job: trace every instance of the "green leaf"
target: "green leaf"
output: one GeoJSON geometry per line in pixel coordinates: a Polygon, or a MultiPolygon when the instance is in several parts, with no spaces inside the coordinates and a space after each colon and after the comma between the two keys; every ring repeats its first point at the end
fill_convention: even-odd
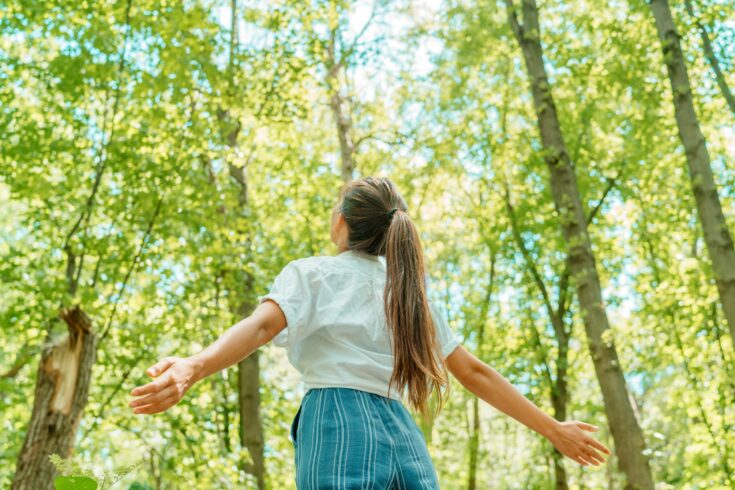
{"type": "Polygon", "coordinates": [[[98,486],[96,481],[92,478],[80,476],[59,476],[54,481],[55,490],[96,490],[98,486]]]}

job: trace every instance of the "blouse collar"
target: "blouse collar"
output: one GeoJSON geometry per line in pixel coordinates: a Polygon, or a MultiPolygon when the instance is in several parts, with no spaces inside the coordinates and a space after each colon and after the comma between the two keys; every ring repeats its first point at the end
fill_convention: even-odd
{"type": "Polygon", "coordinates": [[[357,257],[376,262],[380,262],[380,256],[369,254],[361,251],[353,250],[348,249],[338,255],[352,256],[357,257]]]}

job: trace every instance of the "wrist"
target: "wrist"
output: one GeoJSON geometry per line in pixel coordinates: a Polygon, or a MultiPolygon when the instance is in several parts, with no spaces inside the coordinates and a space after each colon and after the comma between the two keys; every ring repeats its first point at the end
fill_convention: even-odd
{"type": "Polygon", "coordinates": [[[197,354],[186,358],[190,362],[194,369],[194,372],[191,381],[191,385],[196,383],[205,377],[205,361],[200,354],[197,354]]]}
{"type": "Polygon", "coordinates": [[[545,425],[540,432],[542,436],[551,441],[556,437],[560,430],[562,425],[559,421],[551,417],[550,416],[548,421],[545,425]]]}

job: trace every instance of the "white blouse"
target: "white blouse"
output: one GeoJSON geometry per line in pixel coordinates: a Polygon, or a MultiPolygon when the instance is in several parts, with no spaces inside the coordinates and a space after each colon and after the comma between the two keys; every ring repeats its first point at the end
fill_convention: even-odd
{"type": "MultiPolygon", "coordinates": [[[[349,250],[334,256],[316,256],[298,259],[287,264],[275,279],[270,292],[258,298],[258,303],[270,299],[278,304],[286,317],[287,325],[273,340],[274,345],[286,348],[289,361],[301,374],[304,389],[323,387],[347,387],[366,391],[400,400],[405,393],[397,394],[395,385],[389,394],[388,385],[393,369],[392,347],[383,306],[383,293],[386,280],[385,258],[349,250]]],[[[451,330],[445,319],[433,303],[429,301],[431,313],[435,324],[442,355],[445,359],[461,342],[461,338],[451,330]]]]}

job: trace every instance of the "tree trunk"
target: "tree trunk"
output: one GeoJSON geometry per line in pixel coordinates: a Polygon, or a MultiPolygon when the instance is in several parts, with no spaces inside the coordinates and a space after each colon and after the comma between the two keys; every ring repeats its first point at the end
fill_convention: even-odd
{"type": "Polygon", "coordinates": [[[469,457],[468,480],[467,490],[477,490],[477,468],[479,448],[480,423],[479,414],[479,398],[476,396],[472,396],[472,419],[471,432],[469,442],[469,457]]]}
{"type": "MultiPolygon", "coordinates": [[[[260,386],[259,353],[256,351],[238,363],[238,395],[240,418],[239,430],[241,445],[247,449],[252,459],[252,465],[247,465],[245,470],[256,478],[260,490],[264,490],[266,475],[265,468],[263,427],[260,415],[260,386]]],[[[233,295],[238,295],[243,299],[234,312],[239,318],[245,318],[251,314],[255,306],[252,302],[253,292],[253,278],[249,273],[242,290],[232,292],[233,295]]],[[[241,211],[246,213],[249,203],[247,176],[244,167],[229,165],[229,172],[239,187],[238,204],[241,211]]],[[[220,111],[220,117],[230,129],[224,136],[228,146],[234,150],[237,146],[237,139],[240,128],[240,121],[233,121],[228,111],[220,111]]],[[[245,248],[249,254],[250,246],[246,243],[245,248]]],[[[246,233],[246,229],[239,232],[246,233]]]]}
{"type": "MultiPolygon", "coordinates": [[[[534,329],[534,340],[540,354],[543,355],[544,370],[556,421],[566,421],[567,407],[569,398],[567,377],[568,369],[569,345],[572,329],[565,321],[569,307],[568,298],[570,270],[568,256],[563,272],[559,275],[558,298],[556,306],[552,305],[552,300],[545,282],[531,253],[526,245],[519,226],[510,195],[510,185],[506,180],[505,185],[505,202],[513,237],[523,257],[528,271],[543,298],[544,307],[554,332],[554,336],[557,344],[556,371],[555,378],[552,378],[551,370],[546,360],[549,354],[542,346],[539,332],[534,329]]],[[[563,463],[564,455],[554,447],[552,453],[555,476],[555,489],[568,490],[567,476],[563,463]]],[[[594,215],[601,207],[615,180],[611,180],[607,188],[596,206],[586,219],[587,227],[591,223],[594,215]]]]}
{"type": "Polygon", "coordinates": [[[685,149],[692,189],[696,200],[698,214],[703,230],[704,237],[712,264],[720,299],[733,341],[735,344],[735,250],[730,232],[724,217],[710,163],[710,158],[706,145],[694,108],[691,87],[679,40],[667,0],[651,0],[651,6],[662,47],[664,58],[673,92],[673,100],[680,139],[685,149]]]}
{"type": "MultiPolygon", "coordinates": [[[[249,473],[255,476],[260,490],[265,489],[264,440],[262,422],[260,415],[260,384],[259,353],[257,350],[238,363],[238,394],[240,417],[240,439],[243,446],[247,448],[254,463],[248,469],[249,473]]],[[[236,312],[239,318],[244,318],[252,314],[255,307],[252,301],[253,293],[253,276],[248,274],[243,289],[235,293],[240,295],[243,299],[236,312]]],[[[246,173],[244,168],[230,165],[229,171],[240,187],[238,203],[242,211],[246,211],[249,204],[248,185],[246,173]]],[[[234,149],[237,144],[237,132],[239,128],[239,123],[228,138],[229,144],[234,149]]],[[[250,253],[249,238],[245,246],[248,256],[250,253]]]]}
{"type": "Polygon", "coordinates": [[[355,165],[353,156],[354,150],[354,145],[351,135],[351,118],[345,111],[343,97],[339,92],[339,88],[335,87],[333,92],[330,97],[330,104],[336,124],[340,147],[342,178],[344,182],[348,182],[353,179],[355,165]]]}
{"type": "Polygon", "coordinates": [[[241,444],[246,447],[254,463],[248,468],[248,472],[256,478],[259,490],[265,490],[264,441],[261,416],[260,415],[260,390],[259,352],[257,350],[238,363],[238,378],[240,418],[240,436],[241,444]]]}
{"type": "MultiPolygon", "coordinates": [[[[548,352],[543,349],[538,331],[534,330],[534,342],[539,351],[539,355],[543,357],[544,370],[556,421],[565,421],[568,396],[567,379],[569,332],[564,325],[564,317],[566,309],[566,293],[568,286],[568,270],[565,270],[560,279],[560,290],[558,307],[554,309],[545,283],[522,237],[510,198],[509,186],[506,182],[506,206],[513,235],[517,245],[520,249],[530,275],[533,279],[543,298],[544,304],[555,334],[555,339],[557,343],[556,378],[552,378],[551,370],[547,362],[548,352]]],[[[568,490],[566,471],[563,464],[563,454],[553,446],[552,455],[554,464],[555,486],[556,490],[568,490]]]]}
{"type": "MultiPolygon", "coordinates": [[[[557,421],[565,421],[567,414],[568,391],[567,380],[568,348],[568,339],[563,344],[561,339],[558,339],[559,346],[557,360],[556,359],[557,369],[555,383],[552,389],[552,402],[554,409],[554,416],[557,421]]],[[[563,461],[564,457],[558,449],[553,448],[553,456],[555,476],[555,488],[558,490],[568,490],[567,476],[563,461]]]]}
{"type": "MultiPolygon", "coordinates": [[[[468,446],[469,457],[468,468],[468,482],[467,486],[468,490],[475,490],[477,487],[477,468],[479,457],[480,431],[479,398],[473,395],[472,404],[472,412],[471,431],[468,446]]],[[[485,331],[485,325],[487,321],[493,289],[495,283],[496,265],[496,251],[489,245],[490,257],[490,263],[489,280],[481,310],[479,317],[479,326],[477,342],[477,353],[481,358],[483,354],[485,331]]]]}
{"type": "MultiPolygon", "coordinates": [[[[260,490],[265,488],[266,477],[262,420],[260,416],[260,384],[259,353],[257,350],[238,363],[238,378],[237,382],[239,417],[239,434],[241,446],[247,449],[253,464],[243,464],[244,470],[256,478],[260,490]]],[[[248,273],[242,288],[230,291],[231,296],[240,298],[240,304],[231,311],[237,318],[245,318],[252,313],[256,305],[253,304],[253,277],[248,273]]],[[[222,208],[222,212],[233,211],[247,216],[249,203],[248,183],[245,168],[230,164],[228,168],[230,175],[239,187],[238,192],[238,207],[235,211],[222,208]]],[[[223,127],[222,136],[227,146],[234,150],[238,145],[238,136],[241,126],[240,121],[231,116],[228,110],[218,109],[218,117],[223,127]]],[[[248,254],[250,249],[250,237],[244,247],[248,254]]],[[[238,227],[238,233],[248,233],[246,229],[238,227]]],[[[237,216],[235,220],[244,220],[243,216],[237,216]]]]}
{"type": "MultiPolygon", "coordinates": [[[[264,440],[262,422],[260,415],[260,383],[259,354],[257,350],[238,363],[238,371],[239,433],[241,445],[248,450],[252,463],[245,466],[245,470],[256,478],[259,490],[264,490],[266,477],[264,451],[264,440]]],[[[238,192],[238,220],[242,220],[248,215],[249,197],[246,167],[249,162],[245,161],[242,166],[236,166],[230,163],[228,167],[229,173],[239,187],[238,192]]],[[[232,117],[228,109],[219,108],[218,116],[223,125],[223,140],[232,151],[238,147],[238,137],[241,126],[239,119],[232,117]]],[[[234,312],[240,319],[249,316],[255,307],[252,301],[253,293],[253,276],[248,274],[243,288],[238,291],[232,291],[233,296],[241,298],[240,303],[234,312]]],[[[231,0],[230,47],[228,69],[230,92],[233,88],[233,72],[235,68],[237,43],[237,0],[231,0]]],[[[248,236],[244,249],[250,254],[250,240],[248,236]]],[[[266,101],[256,115],[259,116],[266,101]]],[[[248,233],[244,228],[239,233],[248,233]]],[[[250,159],[254,155],[251,150],[250,159]]]]}
{"type": "MultiPolygon", "coordinates": [[[[47,457],[56,452],[61,458],[67,458],[72,454],[77,430],[87,402],[89,386],[98,343],[105,336],[114,316],[114,309],[99,339],[91,329],[91,320],[78,305],[72,308],[62,308],[58,316],[67,324],[68,334],[54,343],[49,330],[41,355],[34,394],[34,403],[23,447],[18,457],[12,489],[53,490],[53,481],[57,472],[47,457]]],[[[126,63],[126,49],[131,32],[130,19],[133,0],[127,0],[124,13],[125,32],[117,70],[118,78],[111,111],[109,130],[105,117],[102,126],[102,143],[96,154],[95,176],[91,191],[82,210],[67,235],[62,246],[67,255],[66,278],[69,297],[75,296],[83,268],[84,250],[79,258],[72,250],[71,239],[89,225],[97,194],[107,166],[107,150],[115,134],[115,119],[119,108],[121,79],[126,63]]]]}
{"type": "Polygon", "coordinates": [[[589,348],[603,397],[607,416],[615,444],[620,466],[627,479],[625,489],[653,489],[654,485],[648,460],[644,453],[645,441],[631,402],[614,343],[608,339],[603,340],[610,328],[602,297],[600,282],[587,230],[587,225],[574,171],[561,131],[544,64],[539,32],[538,11],[534,0],[522,0],[523,26],[520,25],[511,0],[506,0],[510,25],[523,53],[531,87],[538,125],[544,150],[544,158],[550,172],[551,190],[563,233],[568,246],[570,273],[576,280],[576,289],[587,335],[589,348]]]}
{"type": "Polygon", "coordinates": [[[343,182],[347,183],[353,179],[355,166],[354,157],[355,146],[352,136],[352,121],[346,99],[342,94],[339,78],[340,72],[344,70],[344,60],[336,54],[337,30],[333,28],[330,32],[330,39],[327,51],[327,67],[326,83],[329,93],[329,105],[334,118],[340,147],[341,173],[343,182]]]}
{"type": "Polygon", "coordinates": [[[59,315],[67,324],[68,332],[62,339],[43,348],[35,388],[33,410],[21,453],[18,458],[12,490],[53,490],[56,471],[47,456],[55,453],[65,459],[72,453],[76,432],[86,404],[97,340],[95,333],[91,329],[91,320],[78,306],[72,309],[63,309],[59,315]]]}
{"type": "MultiPolygon", "coordinates": [[[[240,420],[239,431],[241,445],[247,448],[253,463],[247,467],[247,472],[256,478],[259,490],[264,490],[266,477],[264,449],[264,438],[262,420],[260,413],[260,386],[259,351],[257,350],[238,363],[238,395],[240,420]]],[[[253,288],[253,277],[249,274],[242,295],[246,298],[238,309],[239,318],[244,318],[250,315],[255,307],[251,300],[253,288]]],[[[247,186],[243,185],[241,189],[246,192],[247,186]]]]}

